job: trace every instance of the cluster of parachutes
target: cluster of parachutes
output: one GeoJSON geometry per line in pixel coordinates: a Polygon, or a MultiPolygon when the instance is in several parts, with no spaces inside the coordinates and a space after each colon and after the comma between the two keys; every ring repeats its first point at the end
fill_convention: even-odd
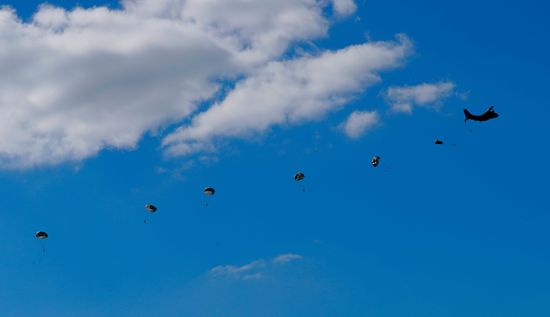
{"type": "MultiPolygon", "coordinates": [[[[43,231],[40,231],[36,232],[35,237],[40,240],[44,240],[49,238],[49,234],[43,231]]],[[[154,213],[157,212],[158,208],[154,205],[148,202],[145,206],[145,210],[150,213],[154,213]]],[[[214,195],[216,191],[214,188],[210,187],[206,187],[203,191],[204,195],[208,196],[212,196],[214,195]]],[[[303,173],[301,178],[302,180],[303,178],[303,173]]],[[[146,223],[146,220],[144,220],[144,223],[146,223]]]]}
{"type": "MultiPolygon", "coordinates": [[[[499,117],[499,114],[494,111],[494,107],[491,106],[484,114],[480,115],[474,115],[470,113],[467,109],[464,109],[465,118],[465,122],[468,120],[479,121],[481,122],[490,120],[499,117]]],[[[211,196],[215,195],[216,191],[213,187],[207,187],[203,190],[203,194],[207,196],[211,196]]],[[[35,235],[36,238],[40,240],[44,240],[49,237],[47,233],[43,231],[38,231],[35,235]]],[[[373,156],[371,160],[371,165],[375,168],[379,165],[381,160],[380,156],[373,156]]],[[[158,209],[157,207],[149,203],[145,205],[146,212],[147,211],[150,213],[155,213],[158,209]]],[[[294,181],[298,182],[302,181],[305,177],[304,173],[300,172],[297,172],[294,177],[294,181]]],[[[442,145],[444,142],[436,138],[435,143],[437,145],[442,145]]],[[[301,191],[305,191],[303,187],[301,191]]],[[[205,204],[208,206],[208,203],[205,204]]],[[[45,251],[45,249],[42,250],[45,251]]]]}
{"type": "MultiPolygon", "coordinates": [[[[158,209],[156,206],[148,202],[145,206],[145,210],[150,213],[156,213],[158,209]]],[[[203,191],[204,196],[211,196],[215,195],[216,191],[213,187],[206,187],[203,191]]],[[[43,231],[40,231],[35,234],[36,239],[44,240],[49,237],[47,233],[43,231]]],[[[305,174],[302,172],[298,172],[294,175],[294,179],[297,183],[301,181],[305,178],[305,174]]],[[[377,167],[380,162],[380,156],[374,156],[371,161],[372,167],[377,167]]],[[[144,224],[148,221],[144,220],[144,224]]],[[[304,191],[303,187],[301,191],[304,191]]],[[[205,204],[208,206],[208,203],[205,204]]]]}

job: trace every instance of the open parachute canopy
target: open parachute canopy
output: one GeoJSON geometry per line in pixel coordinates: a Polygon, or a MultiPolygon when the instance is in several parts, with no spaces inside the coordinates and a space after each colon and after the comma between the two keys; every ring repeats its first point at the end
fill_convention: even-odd
{"type": "Polygon", "coordinates": [[[38,231],[35,235],[36,238],[39,239],[46,239],[48,238],[48,234],[47,233],[42,231],[38,231]]]}
{"type": "Polygon", "coordinates": [[[145,207],[146,210],[152,213],[156,212],[157,211],[157,207],[151,204],[146,204],[145,207]]]}
{"type": "Polygon", "coordinates": [[[435,144],[438,145],[442,145],[443,143],[443,141],[442,141],[438,139],[438,140],[435,141],[435,144]]]}
{"type": "Polygon", "coordinates": [[[371,163],[373,167],[377,167],[380,161],[380,157],[378,156],[374,156],[371,161],[371,163]]]}
{"type": "Polygon", "coordinates": [[[214,195],[215,193],[215,189],[211,187],[206,187],[203,192],[205,195],[210,196],[214,195]]]}
{"type": "Polygon", "coordinates": [[[295,182],[296,181],[300,181],[304,179],[305,177],[305,175],[301,172],[297,172],[294,177],[295,182]]]}

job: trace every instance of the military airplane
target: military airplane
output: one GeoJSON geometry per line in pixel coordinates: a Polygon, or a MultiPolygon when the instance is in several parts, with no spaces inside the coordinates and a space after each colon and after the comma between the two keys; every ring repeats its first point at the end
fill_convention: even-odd
{"type": "Polygon", "coordinates": [[[465,118],[465,122],[468,120],[479,121],[481,122],[490,120],[499,117],[499,114],[494,111],[494,110],[492,105],[486,112],[480,115],[474,115],[471,113],[466,109],[464,109],[465,118]]]}

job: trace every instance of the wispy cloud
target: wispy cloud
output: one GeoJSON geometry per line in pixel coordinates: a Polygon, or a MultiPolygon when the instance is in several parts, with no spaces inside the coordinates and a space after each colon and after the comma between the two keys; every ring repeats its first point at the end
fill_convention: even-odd
{"type": "Polygon", "coordinates": [[[217,266],[211,269],[210,272],[213,276],[231,276],[235,277],[237,276],[241,276],[252,271],[265,267],[265,261],[261,259],[241,266],[227,265],[223,265],[217,266]]]}
{"type": "Polygon", "coordinates": [[[261,279],[264,275],[266,270],[271,269],[275,265],[283,265],[304,258],[300,254],[288,253],[279,255],[269,260],[259,259],[243,265],[242,266],[230,265],[222,265],[214,267],[209,272],[210,277],[226,277],[247,280],[254,280],[261,279]]]}
{"type": "Polygon", "coordinates": [[[358,138],[364,134],[365,132],[374,127],[380,123],[380,117],[377,111],[353,111],[349,116],[346,121],[341,124],[340,127],[347,136],[351,138],[358,138]]]}
{"type": "Polygon", "coordinates": [[[390,105],[393,112],[397,112],[412,113],[414,107],[436,108],[440,106],[440,101],[450,96],[453,92],[455,88],[455,84],[452,82],[441,82],[439,83],[423,83],[418,85],[412,86],[390,87],[386,92],[386,97],[387,101],[390,105]]]}
{"type": "Polygon", "coordinates": [[[274,258],[273,258],[272,262],[276,264],[285,264],[293,261],[298,260],[303,258],[304,257],[298,254],[288,253],[289,254],[284,254],[277,256],[274,258]]]}

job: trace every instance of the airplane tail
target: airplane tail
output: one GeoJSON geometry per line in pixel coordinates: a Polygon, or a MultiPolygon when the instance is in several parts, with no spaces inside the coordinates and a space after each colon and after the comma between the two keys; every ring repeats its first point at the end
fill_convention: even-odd
{"type": "Polygon", "coordinates": [[[470,119],[473,119],[473,115],[466,109],[464,109],[465,118],[465,122],[470,119]]]}

